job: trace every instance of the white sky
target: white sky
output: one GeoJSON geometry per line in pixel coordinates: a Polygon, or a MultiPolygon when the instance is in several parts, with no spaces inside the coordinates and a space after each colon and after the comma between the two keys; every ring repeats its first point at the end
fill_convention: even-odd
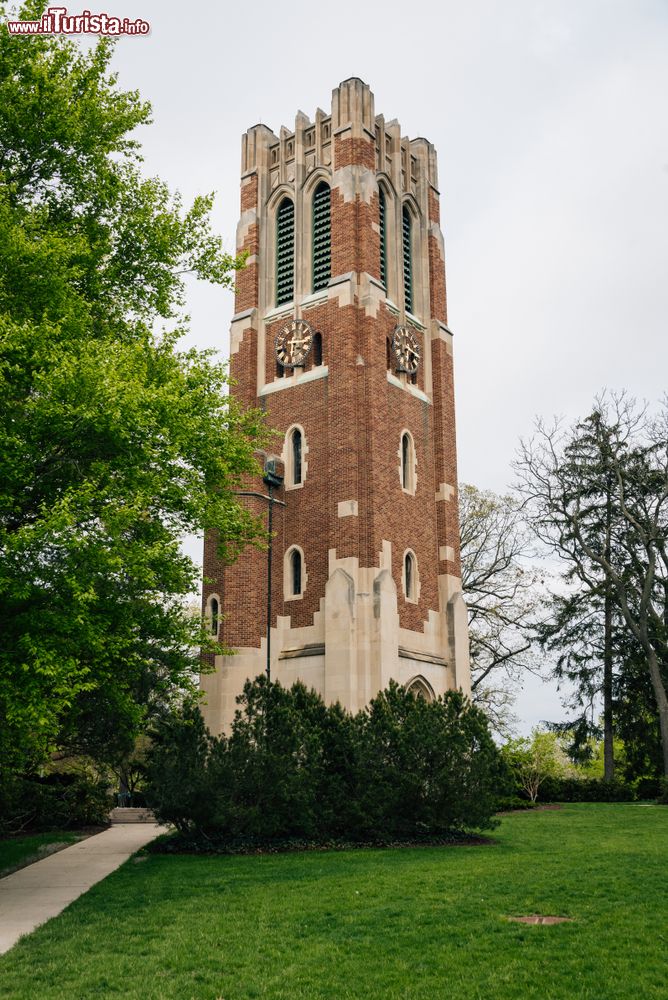
{"type": "MultiPolygon", "coordinates": [[[[439,154],[442,217],[446,243],[449,323],[454,332],[460,479],[501,492],[513,478],[510,467],[519,436],[529,434],[535,415],[583,416],[601,388],[622,389],[654,402],[667,390],[668,224],[668,6],[664,0],[468,0],[356,3],[346,0],[320,7],[308,1],[185,5],[171,0],[108,0],[105,12],[150,21],[151,34],[119,41],[114,61],[123,88],[137,87],[154,108],[154,124],[141,132],[147,167],[190,200],[197,193],[218,191],[214,222],[232,251],[238,213],[240,134],[260,120],[277,131],[283,123],[292,129],[298,108],[312,118],[317,106],[329,110],[332,88],[348,76],[361,76],[374,91],[376,112],[399,120],[404,135],[428,137],[439,154]]],[[[219,289],[192,285],[189,301],[192,343],[226,351],[233,296],[219,289]]],[[[523,728],[562,714],[554,687],[530,680],[517,706],[523,728]]],[[[68,9],[99,8],[89,2],[68,9]]]]}

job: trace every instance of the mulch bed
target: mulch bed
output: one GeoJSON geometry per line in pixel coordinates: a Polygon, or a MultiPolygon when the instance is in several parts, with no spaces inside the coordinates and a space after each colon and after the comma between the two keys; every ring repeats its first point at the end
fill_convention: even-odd
{"type": "Polygon", "coordinates": [[[560,810],[563,808],[563,804],[554,803],[548,803],[524,809],[517,809],[501,811],[494,814],[497,816],[502,816],[515,815],[519,813],[525,813],[527,814],[544,811],[551,811],[560,810]]]}
{"type": "Polygon", "coordinates": [[[204,838],[187,838],[177,834],[155,840],[145,846],[144,851],[154,854],[239,855],[256,855],[298,852],[339,851],[371,849],[491,846],[497,842],[489,837],[452,832],[446,835],[411,839],[366,841],[330,841],[323,843],[294,839],[270,841],[217,841],[204,838]]]}

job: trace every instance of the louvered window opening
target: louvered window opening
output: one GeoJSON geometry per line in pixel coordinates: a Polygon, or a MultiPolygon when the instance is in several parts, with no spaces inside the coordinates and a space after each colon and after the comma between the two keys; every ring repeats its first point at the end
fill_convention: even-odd
{"type": "Polygon", "coordinates": [[[380,239],[380,279],[382,284],[385,289],[387,288],[386,277],[387,268],[386,251],[386,200],[384,191],[382,187],[379,188],[379,217],[380,239]]]}
{"type": "Polygon", "coordinates": [[[294,300],[294,206],[292,201],[286,198],[280,204],[277,215],[276,232],[277,246],[276,253],[277,261],[276,284],[276,305],[294,300]]]}
{"type": "Polygon", "coordinates": [[[413,308],[412,285],[412,265],[411,242],[411,217],[408,209],[405,206],[402,213],[402,230],[403,264],[404,304],[406,311],[412,312],[413,308]]]}
{"type": "Polygon", "coordinates": [[[331,277],[331,194],[328,186],[322,182],[316,189],[313,199],[313,292],[326,287],[331,277]]]}

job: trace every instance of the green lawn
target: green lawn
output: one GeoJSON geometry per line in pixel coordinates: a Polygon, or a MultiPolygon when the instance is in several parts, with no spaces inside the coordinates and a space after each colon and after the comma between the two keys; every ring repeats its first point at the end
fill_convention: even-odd
{"type": "Polygon", "coordinates": [[[0,840],[0,878],[5,874],[45,856],[54,845],[71,844],[80,839],[81,835],[73,831],[55,832],[21,836],[0,840]]]}
{"type": "Polygon", "coordinates": [[[251,997],[278,1000],[400,1000],[539,998],[547,1000],[668,998],[668,808],[628,804],[570,805],[558,810],[505,816],[493,846],[312,853],[254,857],[156,857],[131,861],[0,960],[0,998],[83,1000],[118,996],[128,1000],[240,1000],[251,997]],[[527,926],[506,921],[507,914],[565,914],[575,921],[554,926],[527,926]]]}

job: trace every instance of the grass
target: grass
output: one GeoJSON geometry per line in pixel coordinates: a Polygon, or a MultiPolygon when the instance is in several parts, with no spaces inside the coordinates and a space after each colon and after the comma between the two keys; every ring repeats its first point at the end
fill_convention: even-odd
{"type": "Polygon", "coordinates": [[[330,852],[248,857],[180,857],[153,855],[134,859],[0,959],[0,996],[9,1000],[84,1000],[119,996],[126,1000],[239,1000],[497,1000],[533,998],[544,1000],[665,1000],[668,995],[668,893],[666,887],[668,848],[668,808],[629,804],[578,804],[551,811],[504,816],[493,846],[330,852]],[[554,926],[529,926],[506,921],[505,916],[534,913],[571,916],[575,921],[554,926]]]}
{"type": "Polygon", "coordinates": [[[52,852],[56,845],[68,845],[80,839],[81,835],[71,831],[57,831],[47,833],[19,836],[0,840],[0,877],[41,858],[52,852]]]}

